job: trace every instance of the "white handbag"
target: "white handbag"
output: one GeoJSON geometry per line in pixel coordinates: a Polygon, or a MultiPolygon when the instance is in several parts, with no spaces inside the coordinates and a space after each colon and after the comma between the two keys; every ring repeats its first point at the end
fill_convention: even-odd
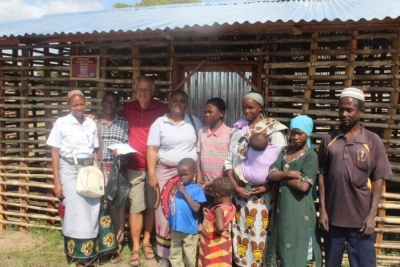
{"type": "Polygon", "coordinates": [[[99,198],[103,196],[105,188],[104,187],[104,178],[103,173],[96,167],[90,166],[80,168],[78,173],[76,186],[76,190],[79,194],[89,198],[99,198]]]}

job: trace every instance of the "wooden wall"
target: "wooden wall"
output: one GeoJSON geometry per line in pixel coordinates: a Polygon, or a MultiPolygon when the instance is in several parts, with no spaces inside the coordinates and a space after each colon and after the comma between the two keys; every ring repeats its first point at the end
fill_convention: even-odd
{"type": "MultiPolygon", "coordinates": [[[[231,62],[245,65],[250,63],[255,68],[252,82],[265,93],[268,114],[286,123],[296,114],[306,114],[312,117],[316,126],[312,139],[317,148],[322,136],[337,126],[337,106],[339,92],[346,86],[362,87],[367,96],[366,113],[363,117],[364,125],[379,134],[385,144],[394,172],[400,171],[400,162],[398,154],[400,142],[399,133],[400,126],[399,105],[400,78],[399,65],[400,40],[399,29],[395,30],[311,32],[298,35],[289,33],[250,34],[192,37],[186,36],[174,37],[170,35],[154,38],[141,38],[133,34],[117,41],[107,36],[94,40],[88,36],[70,42],[66,36],[61,42],[32,39],[21,45],[0,45],[0,230],[9,225],[18,225],[23,231],[33,227],[40,227],[60,229],[60,220],[56,213],[57,203],[52,190],[53,186],[50,165],[50,151],[44,143],[54,121],[67,113],[66,94],[71,87],[83,90],[88,100],[87,112],[98,112],[100,100],[105,91],[115,91],[121,98],[122,105],[133,98],[134,79],[140,75],[150,75],[156,82],[156,97],[167,102],[169,93],[185,78],[178,71],[179,67],[186,62],[200,66],[202,61],[227,65],[231,62]],[[100,77],[97,81],[85,80],[76,81],[70,79],[70,59],[71,55],[100,55],[100,77]]],[[[387,183],[377,219],[377,238],[378,258],[382,264],[390,262],[400,263],[398,235],[400,231],[400,213],[399,176],[395,174],[387,183]]]]}

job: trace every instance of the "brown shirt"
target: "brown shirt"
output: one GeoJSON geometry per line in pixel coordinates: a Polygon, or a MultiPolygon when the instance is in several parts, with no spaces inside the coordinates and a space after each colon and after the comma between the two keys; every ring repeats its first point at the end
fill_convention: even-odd
{"type": "Polygon", "coordinates": [[[340,129],[331,132],[324,137],[320,145],[319,152],[319,172],[326,177],[325,184],[325,204],[330,224],[336,226],[342,227],[357,228],[361,227],[363,222],[369,211],[371,202],[371,191],[368,185],[368,178],[374,180],[384,178],[392,174],[390,164],[383,143],[378,135],[361,127],[361,132],[353,141],[348,142],[340,129]]]}

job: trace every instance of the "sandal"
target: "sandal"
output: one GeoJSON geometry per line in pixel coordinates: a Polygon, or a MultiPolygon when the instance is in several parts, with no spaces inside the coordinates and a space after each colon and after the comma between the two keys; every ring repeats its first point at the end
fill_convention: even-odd
{"type": "Polygon", "coordinates": [[[115,264],[119,263],[121,261],[121,257],[119,252],[114,253],[111,257],[110,262],[110,263],[115,264]]]}
{"type": "Polygon", "coordinates": [[[144,255],[146,260],[151,260],[155,258],[155,253],[151,244],[144,245],[143,243],[143,249],[144,255]],[[151,249],[146,251],[146,248],[151,249]],[[151,256],[148,256],[149,255],[151,256]]]}
{"type": "Polygon", "coordinates": [[[132,267],[136,267],[140,266],[140,251],[134,250],[132,250],[131,255],[130,262],[130,266],[132,267]],[[133,255],[138,255],[138,257],[132,258],[133,255]]]}

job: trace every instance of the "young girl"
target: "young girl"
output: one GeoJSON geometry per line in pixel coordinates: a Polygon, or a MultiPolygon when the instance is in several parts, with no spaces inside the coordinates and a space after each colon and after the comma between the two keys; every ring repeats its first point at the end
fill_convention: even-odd
{"type": "Polygon", "coordinates": [[[227,266],[232,266],[232,253],[231,228],[231,222],[235,216],[236,208],[232,203],[231,198],[233,192],[232,185],[228,177],[223,177],[214,180],[211,186],[214,193],[214,197],[216,205],[212,208],[210,210],[206,208],[203,209],[204,214],[204,218],[202,230],[200,237],[200,243],[198,267],[205,266],[211,267],[216,266],[220,267],[227,266]]]}
{"type": "Polygon", "coordinates": [[[275,163],[271,166],[268,180],[279,182],[279,187],[276,204],[273,216],[273,222],[271,228],[271,234],[267,248],[266,262],[264,266],[273,267],[279,266],[286,267],[307,266],[307,261],[313,259],[318,267],[322,266],[321,253],[318,231],[316,220],[316,213],[312,195],[312,188],[317,176],[318,162],[318,156],[312,148],[309,137],[313,128],[313,124],[312,119],[307,116],[301,115],[291,120],[290,127],[290,145],[283,149],[275,163]]]}
{"type": "MultiPolygon", "coordinates": [[[[222,177],[224,161],[229,149],[230,136],[231,128],[225,125],[223,119],[225,113],[226,107],[224,100],[220,98],[211,98],[205,103],[204,110],[205,120],[208,126],[204,126],[199,132],[199,136],[197,144],[197,152],[199,156],[198,165],[197,182],[203,186],[203,188],[207,189],[215,178],[222,177]]],[[[206,190],[207,204],[213,205],[212,194],[206,190]]]]}

